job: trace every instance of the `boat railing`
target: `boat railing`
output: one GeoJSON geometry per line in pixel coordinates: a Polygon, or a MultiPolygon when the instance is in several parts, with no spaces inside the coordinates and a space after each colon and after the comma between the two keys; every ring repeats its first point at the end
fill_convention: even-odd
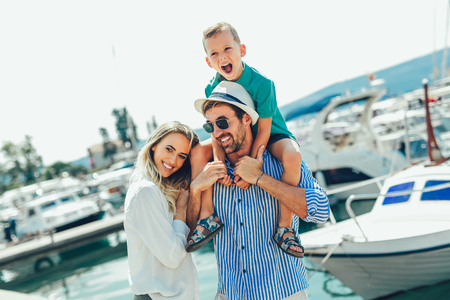
{"type": "MultiPolygon", "coordinates": [[[[350,184],[343,187],[327,190],[327,196],[328,196],[339,193],[358,188],[366,186],[371,184],[376,183],[379,190],[381,190],[382,186],[382,181],[391,176],[391,174],[388,174],[374,178],[358,182],[354,184],[350,184]]],[[[331,210],[330,211],[330,221],[332,224],[336,224],[337,222],[331,210]]]]}
{"type": "Polygon", "coordinates": [[[409,195],[414,193],[421,192],[421,193],[434,191],[443,189],[450,188],[450,182],[421,189],[413,189],[404,191],[394,192],[386,194],[368,194],[352,195],[348,197],[345,203],[345,207],[348,214],[354,221],[360,230],[366,242],[368,241],[368,239],[360,225],[352,208],[351,207],[351,203],[356,200],[367,200],[374,199],[380,196],[385,197],[387,196],[392,197],[398,196],[409,195]]]}

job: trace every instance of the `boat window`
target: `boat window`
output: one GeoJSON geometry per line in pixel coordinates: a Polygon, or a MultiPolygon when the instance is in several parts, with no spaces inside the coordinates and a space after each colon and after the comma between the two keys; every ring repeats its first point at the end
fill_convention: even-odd
{"type": "MultiPolygon", "coordinates": [[[[402,184],[393,186],[388,189],[387,195],[401,192],[405,192],[413,190],[414,182],[408,182],[402,184]]],[[[390,196],[386,196],[383,202],[383,205],[398,203],[404,202],[408,201],[411,195],[411,193],[407,193],[409,194],[402,195],[390,196]]]]}
{"type": "MultiPolygon", "coordinates": [[[[450,200],[450,187],[446,188],[445,188],[432,191],[424,192],[421,197],[421,200],[450,200]]],[[[427,181],[425,185],[425,188],[436,186],[444,184],[449,184],[450,182],[450,181],[438,180],[435,180],[431,181],[427,181]]]]}
{"type": "Polygon", "coordinates": [[[51,207],[56,205],[56,204],[53,200],[52,202],[46,203],[41,206],[42,210],[45,210],[51,208],[51,207]]]}
{"type": "Polygon", "coordinates": [[[322,172],[325,178],[326,184],[329,185],[345,183],[350,182],[354,182],[371,179],[370,178],[372,177],[370,177],[364,173],[354,169],[350,168],[337,168],[339,169],[322,170],[322,172]]]}
{"type": "Polygon", "coordinates": [[[352,102],[344,103],[338,106],[327,115],[323,128],[323,139],[332,146],[334,151],[346,150],[347,146],[351,146],[356,142],[361,125],[361,119],[367,102],[367,98],[363,98],[352,102]]]}
{"type": "Polygon", "coordinates": [[[67,202],[75,199],[72,198],[74,197],[65,197],[67,198],[63,198],[62,197],[61,202],[67,202]]]}
{"type": "Polygon", "coordinates": [[[30,209],[28,212],[28,216],[30,217],[35,215],[36,214],[34,209],[30,209]]]}

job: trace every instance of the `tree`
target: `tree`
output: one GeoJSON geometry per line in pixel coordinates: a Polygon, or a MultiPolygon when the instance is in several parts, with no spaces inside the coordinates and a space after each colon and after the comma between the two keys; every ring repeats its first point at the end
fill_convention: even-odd
{"type": "Polygon", "coordinates": [[[110,141],[109,134],[106,128],[99,128],[100,133],[103,139],[103,157],[105,158],[110,157],[111,159],[112,162],[113,160],[113,155],[117,153],[117,148],[115,144],[111,142],[110,141]]]}
{"type": "Polygon", "coordinates": [[[78,175],[82,174],[86,174],[89,172],[88,171],[85,167],[81,166],[76,166],[72,164],[59,161],[53,164],[47,168],[45,175],[45,176],[47,180],[52,179],[56,177],[59,177],[62,173],[66,172],[70,174],[71,176],[75,177],[78,175]]]}
{"type": "Polygon", "coordinates": [[[137,131],[137,127],[134,123],[131,117],[128,113],[126,107],[122,109],[114,109],[111,114],[116,117],[116,129],[120,139],[124,142],[124,146],[127,142],[133,145],[133,140],[131,139],[138,140],[137,131]]]}
{"type": "Polygon", "coordinates": [[[31,143],[32,137],[27,135],[25,137],[25,141],[22,145],[21,150],[21,155],[25,158],[24,169],[24,174],[26,178],[27,183],[34,181],[38,176],[38,170],[43,166],[42,161],[42,156],[38,155],[36,150],[31,143]]]}
{"type": "Polygon", "coordinates": [[[25,182],[25,184],[33,183],[39,175],[39,171],[42,167],[42,157],[38,155],[36,150],[32,144],[32,137],[27,135],[25,137],[25,141],[19,145],[16,145],[11,142],[5,142],[1,150],[7,160],[5,167],[7,176],[9,176],[11,183],[18,183],[25,182]]]}
{"type": "Polygon", "coordinates": [[[147,121],[147,129],[149,134],[151,134],[158,126],[154,115],[153,114],[151,123],[147,121]]]}

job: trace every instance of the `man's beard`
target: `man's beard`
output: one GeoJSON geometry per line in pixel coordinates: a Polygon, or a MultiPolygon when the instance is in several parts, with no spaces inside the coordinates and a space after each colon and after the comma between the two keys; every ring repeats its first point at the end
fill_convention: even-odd
{"type": "Polygon", "coordinates": [[[217,138],[217,140],[219,144],[222,148],[226,154],[231,154],[237,152],[242,149],[246,146],[246,132],[243,125],[241,121],[239,126],[237,130],[234,132],[236,132],[236,136],[235,136],[230,133],[222,135],[217,138]],[[228,135],[232,141],[232,143],[225,148],[220,141],[223,137],[227,137],[228,135]]]}

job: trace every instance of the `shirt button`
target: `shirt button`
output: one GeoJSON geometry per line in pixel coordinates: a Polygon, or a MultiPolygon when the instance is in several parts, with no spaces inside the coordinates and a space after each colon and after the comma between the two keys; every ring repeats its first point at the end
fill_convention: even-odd
{"type": "Polygon", "coordinates": [[[238,199],[238,202],[241,202],[241,199],[238,199]]]}
{"type": "Polygon", "coordinates": [[[245,270],[244,268],[243,273],[246,273],[246,269],[245,270]]]}
{"type": "Polygon", "coordinates": [[[241,222],[240,225],[243,226],[243,222],[241,222]]]}
{"type": "Polygon", "coordinates": [[[246,248],[244,247],[246,246],[242,246],[242,249],[246,248]]]}

